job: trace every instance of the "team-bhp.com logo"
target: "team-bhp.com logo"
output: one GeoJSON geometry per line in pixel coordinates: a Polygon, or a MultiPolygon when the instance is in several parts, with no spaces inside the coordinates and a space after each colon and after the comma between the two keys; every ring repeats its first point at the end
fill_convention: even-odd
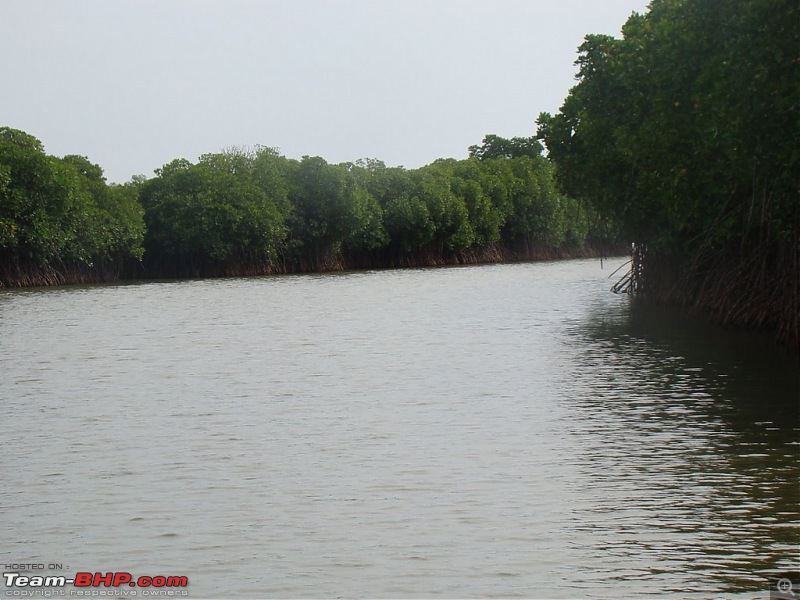
{"type": "Polygon", "coordinates": [[[139,593],[143,596],[171,596],[186,595],[186,590],[181,589],[188,586],[188,576],[141,576],[134,578],[129,572],[77,572],[74,577],[56,576],[23,575],[19,572],[4,572],[3,577],[7,590],[5,595],[20,597],[46,596],[45,590],[56,591],[71,586],[78,589],[69,590],[69,595],[82,596],[137,596],[136,591],[129,588],[142,588],[139,593]],[[101,590],[97,588],[115,588],[115,590],[101,590]]]}

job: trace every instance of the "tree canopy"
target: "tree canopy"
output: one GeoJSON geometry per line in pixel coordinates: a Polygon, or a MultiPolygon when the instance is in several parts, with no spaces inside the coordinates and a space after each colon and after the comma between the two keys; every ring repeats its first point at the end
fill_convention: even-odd
{"type": "Polygon", "coordinates": [[[125,261],[142,259],[142,265],[134,274],[148,276],[191,276],[340,269],[350,267],[406,265],[532,257],[582,249],[591,235],[591,213],[557,191],[552,165],[543,157],[541,144],[533,138],[504,138],[487,134],[481,146],[472,146],[468,160],[441,159],[419,169],[392,168],[373,158],[352,163],[330,164],[320,157],[286,158],[272,147],[236,148],[201,156],[196,162],[178,158],[162,166],[151,179],[140,177],[125,186],[107,185],[101,168],[84,157],[72,155],[59,158],[46,155],[40,141],[20,130],[0,129],[0,250],[6,274],[0,281],[12,285],[11,271],[38,268],[66,273],[77,265],[89,270],[98,264],[124,265],[125,261]]]}
{"type": "Polygon", "coordinates": [[[101,167],[80,156],[66,156],[62,158],[47,155],[40,141],[27,133],[4,126],[0,130],[0,284],[34,282],[64,282],[68,271],[90,278],[91,271],[118,273],[125,261],[141,259],[143,251],[143,212],[135,189],[131,186],[107,186],[101,167]]]}
{"type": "Polygon", "coordinates": [[[633,14],[624,26],[622,39],[590,34],[579,50],[577,83],[556,115],[540,114],[538,133],[557,168],[558,180],[566,194],[591,204],[607,219],[618,225],[628,238],[649,248],[647,288],[660,297],[709,306],[728,320],[753,323],[770,322],[798,333],[798,232],[800,228],[800,199],[798,195],[800,94],[798,4],[784,0],[653,0],[646,15],[633,14]],[[681,277],[667,276],[667,271],[680,272],[681,277]]]}

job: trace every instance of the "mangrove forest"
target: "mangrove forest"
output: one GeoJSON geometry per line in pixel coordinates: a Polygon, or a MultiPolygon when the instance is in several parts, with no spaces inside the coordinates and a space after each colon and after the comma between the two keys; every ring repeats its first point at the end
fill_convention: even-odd
{"type": "Polygon", "coordinates": [[[553,164],[543,156],[541,143],[533,138],[506,139],[491,135],[470,149],[466,160],[442,159],[419,169],[390,168],[377,159],[330,165],[321,157],[286,158],[270,147],[238,148],[201,156],[195,163],[179,158],[157,170],[153,179],[137,178],[125,185],[107,185],[100,167],[79,156],[55,157],[47,155],[38,139],[19,130],[0,128],[0,283],[15,286],[140,277],[150,278],[240,275],[519,260],[586,254],[598,221],[592,209],[557,191],[553,164]]]}
{"type": "Polygon", "coordinates": [[[468,159],[441,159],[418,169],[389,167],[375,158],[333,165],[318,157],[287,158],[269,146],[235,148],[200,156],[196,162],[178,158],[157,170],[152,178],[140,176],[123,185],[107,184],[100,166],[81,156],[50,157],[34,135],[8,127],[0,127],[0,286],[11,287],[134,278],[220,276],[528,260],[607,253],[634,245],[634,261],[625,288],[643,298],[711,313],[724,322],[776,331],[780,340],[795,347],[800,343],[800,134],[800,19],[797,2],[786,0],[653,0],[645,14],[632,14],[619,37],[588,35],[579,50],[577,81],[557,114],[540,113],[536,135],[507,139],[491,134],[469,149],[468,159]]]}
{"type": "Polygon", "coordinates": [[[560,190],[595,208],[637,246],[637,293],[644,297],[711,313],[724,322],[776,330],[780,339],[797,347],[800,340],[800,181],[800,110],[800,11],[795,0],[653,0],[648,13],[629,17],[621,39],[591,34],[580,48],[578,81],[557,115],[543,114],[538,118],[539,134],[556,166],[560,190]]]}

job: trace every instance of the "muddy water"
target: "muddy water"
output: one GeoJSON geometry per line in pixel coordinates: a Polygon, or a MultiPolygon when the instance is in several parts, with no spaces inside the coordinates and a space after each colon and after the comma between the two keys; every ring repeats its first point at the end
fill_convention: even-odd
{"type": "Polygon", "coordinates": [[[797,364],[763,337],[724,331],[706,322],[640,306],[608,292],[611,282],[595,260],[552,263],[50,289],[0,292],[0,400],[3,409],[0,550],[4,561],[62,565],[47,574],[123,570],[136,575],[186,575],[190,597],[530,597],[534,598],[719,597],[751,598],[765,587],[764,572],[798,564],[798,490],[800,442],[797,364]]]}

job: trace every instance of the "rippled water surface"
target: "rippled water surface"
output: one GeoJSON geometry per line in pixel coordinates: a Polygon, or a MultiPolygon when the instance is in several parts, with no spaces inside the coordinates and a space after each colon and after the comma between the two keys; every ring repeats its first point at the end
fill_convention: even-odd
{"type": "Polygon", "coordinates": [[[190,597],[518,597],[549,598],[720,597],[751,598],[764,588],[763,573],[800,563],[798,370],[796,361],[761,337],[724,331],[704,321],[642,307],[608,291],[611,282],[596,260],[553,263],[162,283],[0,292],[0,400],[3,410],[0,551],[5,562],[62,563],[64,572],[105,571],[188,576],[190,597]]]}

